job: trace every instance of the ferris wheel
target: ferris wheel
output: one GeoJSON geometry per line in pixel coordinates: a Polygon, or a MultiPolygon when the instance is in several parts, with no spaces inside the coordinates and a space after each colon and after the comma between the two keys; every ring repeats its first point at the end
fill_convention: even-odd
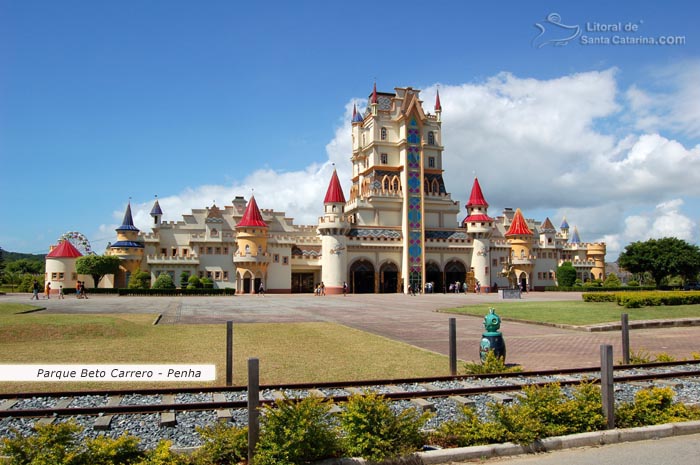
{"type": "Polygon", "coordinates": [[[83,256],[87,255],[94,254],[89,241],[86,236],[81,233],[77,231],[72,231],[64,233],[59,240],[66,240],[70,242],[74,247],[80,251],[83,256]]]}

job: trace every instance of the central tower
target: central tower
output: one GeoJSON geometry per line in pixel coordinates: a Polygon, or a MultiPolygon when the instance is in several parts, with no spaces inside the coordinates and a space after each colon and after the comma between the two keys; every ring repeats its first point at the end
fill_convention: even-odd
{"type": "Polygon", "coordinates": [[[355,112],[352,119],[353,174],[347,213],[356,227],[379,227],[400,233],[402,242],[400,270],[401,286],[405,293],[410,285],[417,289],[423,289],[425,282],[426,252],[426,230],[453,227],[459,208],[450,198],[446,191],[442,175],[441,114],[442,108],[437,94],[434,115],[424,113],[419,91],[410,87],[396,88],[394,93],[377,92],[375,83],[364,115],[355,112]]]}

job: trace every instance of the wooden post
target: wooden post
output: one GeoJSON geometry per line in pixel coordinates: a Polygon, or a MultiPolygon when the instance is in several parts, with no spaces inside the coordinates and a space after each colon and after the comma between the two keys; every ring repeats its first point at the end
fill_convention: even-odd
{"type": "Polygon", "coordinates": [[[450,374],[454,377],[457,373],[457,354],[456,331],[456,318],[452,317],[449,320],[449,352],[450,374]]]}
{"type": "Polygon", "coordinates": [[[226,326],[227,330],[226,339],[226,386],[233,386],[233,321],[227,321],[226,326]]]}
{"type": "Polygon", "coordinates": [[[254,463],[255,448],[259,439],[260,430],[259,415],[259,361],[257,358],[250,358],[248,361],[248,447],[248,463],[254,463]]]}
{"type": "Polygon", "coordinates": [[[623,364],[628,365],[630,362],[630,357],[629,334],[629,323],[628,314],[624,313],[621,316],[622,345],[623,364]]]}
{"type": "Polygon", "coordinates": [[[601,345],[601,377],[600,375],[603,414],[606,419],[608,429],[614,429],[615,425],[614,406],[614,389],[613,366],[613,347],[610,345],[601,345]]]}

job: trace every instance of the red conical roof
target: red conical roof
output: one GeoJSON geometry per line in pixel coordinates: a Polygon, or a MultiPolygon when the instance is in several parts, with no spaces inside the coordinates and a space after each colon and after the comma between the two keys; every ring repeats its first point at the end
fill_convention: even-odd
{"type": "Polygon", "coordinates": [[[370,103],[374,104],[378,103],[377,92],[376,87],[376,83],[375,81],[373,88],[372,96],[371,99],[370,103]]]}
{"type": "Polygon", "coordinates": [[[474,181],[469,200],[466,206],[468,207],[477,206],[483,206],[488,207],[489,204],[486,201],[483,194],[479,183],[477,178],[475,177],[474,181]]]}
{"type": "Polygon", "coordinates": [[[343,192],[336,170],[334,169],[324,200],[324,204],[331,203],[345,203],[346,201],[343,192]]]}
{"type": "Polygon", "coordinates": [[[435,111],[441,111],[441,105],[439,93],[439,90],[437,90],[436,95],[435,111]]]}
{"type": "Polygon", "coordinates": [[[47,258],[74,258],[81,257],[82,253],[74,246],[67,240],[62,240],[48,255],[47,253],[47,258]]]}
{"type": "Polygon", "coordinates": [[[528,227],[520,209],[518,208],[515,213],[514,217],[509,229],[505,234],[505,236],[524,235],[532,235],[532,231],[528,227]]]}
{"type": "Polygon", "coordinates": [[[254,197],[253,195],[248,203],[248,204],[241,220],[236,227],[268,227],[268,226],[263,219],[254,197]]]}

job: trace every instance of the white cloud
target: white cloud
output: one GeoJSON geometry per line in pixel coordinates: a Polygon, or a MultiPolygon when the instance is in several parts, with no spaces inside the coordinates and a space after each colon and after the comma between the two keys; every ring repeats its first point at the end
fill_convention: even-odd
{"type": "MultiPolygon", "coordinates": [[[[479,178],[493,215],[498,215],[503,207],[520,207],[528,217],[528,211],[549,212],[556,225],[564,214],[572,226],[577,226],[584,241],[606,240],[611,259],[629,240],[640,240],[645,233],[671,235],[691,241],[696,225],[682,210],[683,202],[700,196],[700,144],[690,148],[656,131],[664,129],[663,120],[671,115],[673,125],[692,135],[699,135],[699,98],[690,99],[698,90],[689,76],[700,76],[700,64],[687,64],[689,69],[678,74],[675,90],[663,94],[648,92],[636,85],[622,92],[618,89],[616,69],[579,73],[548,80],[524,79],[505,72],[479,83],[441,86],[445,180],[448,192],[463,205],[471,187],[474,171],[479,178]],[[651,209],[658,205],[653,216],[631,213],[644,208],[651,209]],[[631,112],[623,114],[621,100],[631,112]],[[614,131],[602,131],[603,127],[613,127],[614,131]],[[645,128],[650,130],[640,134],[636,131],[645,128]]],[[[192,208],[203,208],[216,200],[218,205],[228,204],[236,195],[250,196],[253,189],[260,207],[284,211],[299,224],[315,224],[322,211],[322,200],[335,163],[346,196],[349,191],[351,143],[350,121],[353,105],[365,106],[360,98],[348,101],[334,135],[327,145],[325,160],[296,171],[280,172],[270,169],[259,170],[227,186],[198,186],[159,200],[167,220],[177,220],[192,208]]],[[[153,201],[132,205],[136,226],[147,230],[152,222],[149,213],[153,201]]],[[[425,111],[432,111],[437,85],[431,85],[422,90],[425,111]]],[[[121,221],[123,210],[115,213],[115,221],[121,221]]]]}

